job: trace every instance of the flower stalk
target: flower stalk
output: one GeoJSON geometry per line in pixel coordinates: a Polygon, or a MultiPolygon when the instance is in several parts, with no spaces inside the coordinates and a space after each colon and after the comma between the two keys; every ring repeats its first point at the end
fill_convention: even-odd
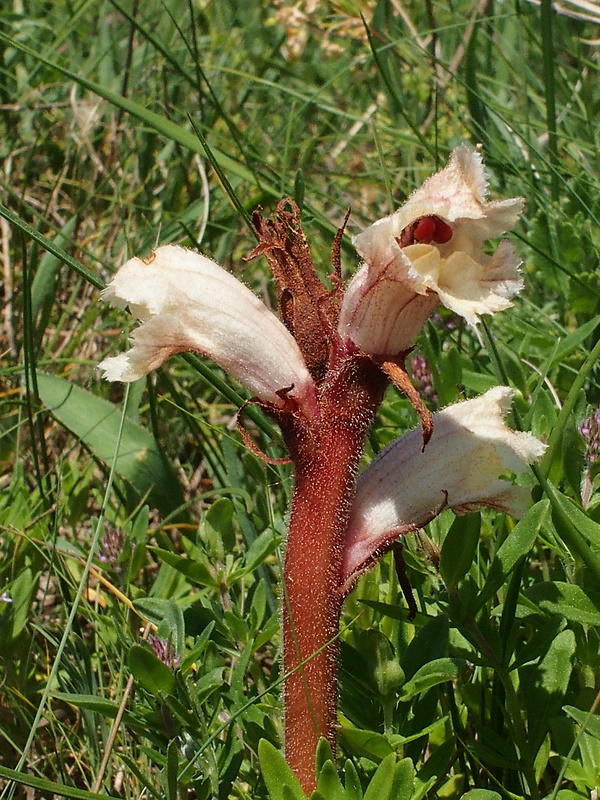
{"type": "Polygon", "coordinates": [[[278,422],[295,469],[295,486],[289,521],[282,591],[285,747],[286,757],[307,795],[315,788],[315,753],[319,737],[327,739],[335,752],[337,725],[337,638],[343,601],[358,576],[394,545],[396,537],[424,526],[446,507],[461,512],[488,505],[517,515],[525,509],[528,491],[499,478],[508,470],[519,472],[541,455],[544,446],[532,436],[509,431],[503,421],[512,392],[503,386],[432,416],[408,376],[404,363],[429,315],[442,303],[476,326],[480,315],[505,309],[521,286],[518,259],[509,243],[502,241],[492,256],[484,243],[515,224],[522,200],[487,201],[487,179],[479,153],[464,147],[455,150],[447,167],[426,181],[395,214],[377,221],[353,240],[363,262],[344,291],[340,273],[342,226],[333,243],[331,290],[320,281],[293,201],[281,201],[275,219],[265,220],[258,209],[252,217],[259,244],[249,257],[266,256],[277,285],[279,320],[246,286],[205,256],[172,246],[160,247],[149,259],[131,259],[119,271],[103,296],[120,307],[128,306],[142,323],[132,336],[132,350],[101,363],[108,380],[133,381],[162,364],[169,355],[187,350],[208,356],[251,390],[257,403],[278,422]],[[365,439],[390,382],[406,395],[421,419],[421,428],[392,443],[357,480],[365,439]]]}
{"type": "Polygon", "coordinates": [[[288,531],[284,572],[283,607],[284,672],[288,677],[285,684],[285,757],[305,789],[315,786],[314,757],[319,737],[325,737],[335,751],[337,704],[337,634],[344,595],[339,588],[345,536],[359,461],[365,438],[386,386],[386,380],[369,360],[349,360],[342,368],[338,379],[323,392],[320,399],[320,423],[295,419],[281,425],[295,468],[295,488],[288,531]]]}

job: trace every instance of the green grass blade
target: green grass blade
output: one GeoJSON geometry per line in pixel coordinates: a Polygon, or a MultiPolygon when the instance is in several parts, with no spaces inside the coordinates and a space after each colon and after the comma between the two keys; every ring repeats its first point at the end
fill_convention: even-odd
{"type": "Polygon", "coordinates": [[[106,800],[110,795],[104,794],[98,794],[85,790],[74,787],[70,787],[5,767],[0,765],[0,776],[19,785],[31,787],[45,792],[74,800],[106,800]]]}

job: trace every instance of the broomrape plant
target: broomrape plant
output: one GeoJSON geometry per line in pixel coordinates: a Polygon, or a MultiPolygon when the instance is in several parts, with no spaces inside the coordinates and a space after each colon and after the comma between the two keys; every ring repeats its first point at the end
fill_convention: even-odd
{"type": "Polygon", "coordinates": [[[458,513],[488,505],[519,517],[528,505],[528,490],[500,478],[508,469],[518,473],[541,456],[545,446],[530,434],[511,431],[503,421],[513,393],[507,387],[495,387],[479,398],[452,405],[432,417],[408,378],[403,364],[424,324],[441,303],[475,326],[480,316],[504,310],[522,287],[518,258],[510,242],[501,241],[492,256],[485,253],[484,244],[515,225],[523,200],[487,201],[487,178],[479,152],[459,146],[444,169],[428,179],[393,215],[380,219],[352,240],[363,262],[344,291],[339,270],[342,228],[333,245],[333,291],[326,288],[317,275],[294,203],[282,200],[272,221],[255,212],[253,222],[259,242],[251,256],[266,256],[277,284],[279,319],[244,285],[206,256],[172,245],[160,247],[146,259],[132,258],[120,269],[102,296],[111,303],[128,309],[142,323],[132,335],[132,349],[100,364],[108,380],[134,381],[158,367],[172,354],[189,350],[210,357],[255,395],[254,401],[278,422],[295,469],[295,487],[290,516],[284,568],[283,611],[285,754],[306,793],[315,788],[315,748],[321,736],[335,748],[337,707],[337,635],[343,601],[359,576],[387,551],[399,536],[424,526],[447,507],[458,513]],[[365,438],[390,381],[407,394],[421,418],[422,427],[392,442],[356,480],[365,438]]]}

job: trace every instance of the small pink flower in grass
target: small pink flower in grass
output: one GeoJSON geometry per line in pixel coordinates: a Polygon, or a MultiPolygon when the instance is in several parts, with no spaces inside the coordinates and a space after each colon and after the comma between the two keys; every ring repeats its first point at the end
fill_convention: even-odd
{"type": "Polygon", "coordinates": [[[350,340],[364,352],[381,356],[394,356],[406,352],[412,345],[429,316],[441,304],[463,317],[474,326],[482,314],[491,314],[509,307],[511,298],[523,287],[519,271],[520,260],[509,241],[501,241],[493,255],[484,252],[484,242],[514,227],[523,204],[521,198],[490,202],[486,200],[489,185],[480,154],[464,146],[455,149],[447,166],[432,176],[392,215],[379,220],[353,239],[354,245],[364,262],[350,283],[343,300],[338,329],[342,338],[350,340]]]}
{"type": "Polygon", "coordinates": [[[104,299],[121,308],[127,307],[142,323],[131,335],[132,347],[128,352],[106,359],[99,365],[108,380],[129,382],[139,379],[158,367],[172,354],[188,351],[209,356],[233,377],[241,382],[263,402],[277,409],[286,408],[291,400],[304,409],[309,417],[316,404],[316,390],[296,342],[282,323],[243,283],[207,257],[178,246],[167,245],[158,248],[147,259],[132,258],[121,267],[103,293],[104,299]]]}
{"type": "Polygon", "coordinates": [[[598,459],[598,455],[600,452],[600,409],[589,417],[583,420],[579,427],[580,432],[585,442],[585,457],[588,464],[594,464],[598,459]]]}
{"type": "Polygon", "coordinates": [[[171,641],[162,638],[158,636],[152,635],[148,639],[150,645],[156,657],[166,666],[173,671],[180,663],[180,658],[176,653],[171,641]]]}
{"type": "Polygon", "coordinates": [[[423,452],[420,431],[416,429],[391,443],[359,478],[345,540],[341,583],[345,589],[350,589],[355,579],[401,535],[422,528],[446,508],[462,513],[488,506],[520,518],[528,506],[530,490],[499,477],[508,471],[519,473],[542,456],[546,446],[530,433],[514,432],[504,422],[513,393],[507,387],[495,387],[478,398],[452,405],[434,415],[434,430],[430,441],[423,452]]]}
{"type": "Polygon", "coordinates": [[[437,407],[438,402],[438,398],[434,388],[433,375],[425,357],[419,353],[411,354],[410,360],[410,364],[412,379],[415,387],[423,399],[435,407],[437,407]]]}

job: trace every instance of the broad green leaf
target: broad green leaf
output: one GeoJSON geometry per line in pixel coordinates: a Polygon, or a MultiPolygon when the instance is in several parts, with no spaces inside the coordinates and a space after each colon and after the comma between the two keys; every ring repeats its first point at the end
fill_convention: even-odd
{"type": "Polygon", "coordinates": [[[361,757],[366,757],[373,761],[378,762],[391,753],[393,749],[388,739],[378,732],[351,727],[343,726],[340,731],[340,736],[346,750],[351,754],[361,757]]]}
{"type": "Polygon", "coordinates": [[[510,670],[523,667],[538,660],[548,649],[551,643],[565,625],[565,621],[561,618],[557,616],[547,617],[540,613],[535,621],[536,630],[532,637],[521,647],[517,650],[514,661],[510,665],[510,670]]]}
{"type": "Polygon", "coordinates": [[[390,796],[391,800],[411,800],[414,788],[415,770],[412,760],[409,758],[404,758],[396,764],[394,777],[391,794],[390,796]]]}
{"type": "Polygon", "coordinates": [[[323,737],[321,737],[318,743],[315,758],[316,771],[317,777],[327,762],[335,763],[335,757],[328,741],[323,737]]]}
{"type": "Polygon", "coordinates": [[[396,753],[391,753],[383,759],[370,782],[364,795],[364,800],[394,800],[391,794],[393,787],[396,763],[396,753]]]}
{"type": "Polygon", "coordinates": [[[52,692],[50,696],[78,708],[92,711],[112,719],[116,717],[118,710],[118,704],[108,699],[91,695],[60,692],[52,692]]]}
{"type": "Polygon", "coordinates": [[[154,695],[167,694],[173,691],[175,683],[174,676],[170,669],[166,666],[148,649],[140,645],[135,644],[130,648],[128,656],[129,666],[133,675],[145,689],[154,695]]]}
{"type": "Polygon", "coordinates": [[[545,481],[548,477],[554,460],[559,452],[564,430],[580,396],[589,374],[595,366],[600,355],[600,340],[595,345],[578,371],[572,383],[557,420],[553,427],[546,452],[540,464],[539,471],[542,477],[542,482],[545,488],[545,481]]]}
{"type": "Polygon", "coordinates": [[[437,618],[418,612],[414,619],[409,620],[410,612],[407,607],[395,604],[384,603],[384,602],[365,599],[360,599],[361,603],[377,611],[382,615],[390,618],[405,622],[409,621],[417,627],[421,627],[437,618]]]}
{"type": "Polygon", "coordinates": [[[465,793],[461,796],[461,800],[501,800],[501,795],[494,791],[486,789],[474,789],[465,793]]]}
{"type": "Polygon", "coordinates": [[[558,535],[575,558],[579,559],[584,563],[595,580],[600,583],[600,556],[597,549],[600,542],[600,526],[591,520],[566,497],[542,477],[542,484],[552,506],[553,521],[558,535]],[[588,541],[592,542],[596,549],[590,548],[588,541]]]}
{"type": "Polygon", "coordinates": [[[317,790],[322,796],[328,800],[346,800],[346,794],[340,779],[334,762],[330,760],[326,760],[318,773],[317,784],[317,790]]]}
{"type": "Polygon", "coordinates": [[[552,582],[542,582],[535,584],[525,592],[526,597],[532,601],[547,613],[556,614],[564,617],[572,622],[585,623],[598,626],[600,622],[600,593],[585,589],[577,585],[557,581],[552,582]]]}
{"type": "Polygon", "coordinates": [[[532,750],[532,755],[535,756],[547,733],[550,720],[560,711],[569,683],[573,667],[576,645],[575,633],[571,630],[566,628],[556,636],[544,656],[537,665],[530,665],[519,671],[522,689],[528,716],[528,743],[532,750]]]}
{"type": "Polygon", "coordinates": [[[457,679],[467,663],[464,659],[444,658],[434,660],[420,668],[414,676],[404,685],[400,694],[400,701],[407,701],[419,694],[439,684],[457,679]]]}
{"type": "Polygon", "coordinates": [[[481,514],[469,514],[462,516],[457,516],[453,522],[443,542],[440,554],[440,572],[443,580],[450,591],[454,590],[459,582],[467,573],[472,565],[480,538],[481,514]]]}
{"type": "Polygon", "coordinates": [[[217,690],[221,692],[223,685],[223,667],[216,667],[201,677],[196,683],[194,688],[195,696],[195,701],[198,703],[202,702],[217,690]]]}
{"type": "Polygon", "coordinates": [[[439,614],[420,630],[412,640],[402,655],[401,664],[407,678],[412,678],[418,671],[422,667],[437,659],[445,657],[448,651],[449,629],[449,618],[443,614],[439,614]]]}
{"type": "Polygon", "coordinates": [[[208,537],[215,548],[218,544],[219,557],[223,559],[226,552],[230,552],[234,549],[235,543],[235,534],[233,523],[234,508],[230,499],[226,497],[221,497],[212,504],[206,513],[202,522],[202,526],[204,530],[204,535],[208,537]]]}
{"type": "Polygon", "coordinates": [[[483,587],[481,591],[474,601],[474,608],[478,609],[493,596],[500,587],[506,582],[507,578],[520,560],[526,556],[532,548],[545,516],[548,512],[549,506],[549,500],[542,500],[529,509],[525,515],[518,523],[499,548],[493,560],[483,587]]]}
{"type": "Polygon", "coordinates": [[[288,797],[292,800],[306,800],[306,796],[303,791],[298,780],[290,768],[282,754],[267,739],[261,739],[258,746],[258,752],[261,771],[270,796],[270,800],[287,800],[283,792],[285,786],[288,790],[288,797]]]}
{"type": "Polygon", "coordinates": [[[389,740],[393,747],[397,747],[404,745],[428,735],[439,727],[445,725],[449,717],[447,714],[436,718],[435,721],[412,734],[408,736],[396,735],[389,736],[389,740]]]}
{"type": "Polygon", "coordinates": [[[281,543],[281,538],[269,529],[262,532],[253,542],[247,551],[240,577],[254,571],[259,566],[274,552],[281,543]]]}
{"type": "Polygon", "coordinates": [[[575,350],[579,347],[596,328],[600,323],[600,315],[595,317],[581,325],[578,326],[574,332],[567,335],[560,342],[553,355],[552,363],[549,367],[550,369],[560,364],[575,350]]]}
{"type": "Polygon", "coordinates": [[[178,800],[178,782],[179,760],[179,743],[176,739],[172,739],[169,743],[167,749],[167,761],[164,772],[164,781],[166,793],[166,800],[178,800]]]}
{"type": "Polygon", "coordinates": [[[570,500],[561,493],[557,493],[557,499],[561,504],[563,509],[573,524],[581,534],[596,550],[600,550],[600,525],[589,517],[570,500]]]}
{"type": "Polygon", "coordinates": [[[215,626],[215,622],[211,621],[197,638],[192,649],[187,651],[187,652],[180,664],[180,669],[184,676],[202,656],[208,645],[212,633],[215,626]]]}
{"type": "Polygon", "coordinates": [[[600,740],[600,718],[596,715],[569,705],[563,707],[564,711],[583,727],[585,731],[589,733],[600,740]]]}
{"type": "MultiPolygon", "coordinates": [[[[117,407],[62,378],[38,372],[37,376],[39,392],[41,399],[57,420],[72,432],[108,468],[112,467],[121,421],[121,412],[117,407]]],[[[182,491],[173,471],[160,451],[154,438],[149,432],[125,418],[115,467],[116,472],[129,483],[140,498],[150,491],[150,497],[163,515],[171,514],[184,504],[182,491]]]]}
{"type": "Polygon", "coordinates": [[[9,593],[12,601],[8,610],[8,628],[10,631],[10,638],[15,639],[22,631],[27,623],[31,609],[33,598],[36,590],[39,575],[34,576],[31,569],[28,567],[20,572],[12,583],[9,593]]]}
{"type": "Polygon", "coordinates": [[[134,606],[137,611],[148,620],[156,625],[167,629],[167,636],[163,636],[162,631],[159,635],[170,639],[174,646],[179,652],[183,650],[184,628],[183,610],[175,601],[169,599],[156,597],[143,597],[134,600],[134,606]]]}
{"type": "Polygon", "coordinates": [[[211,573],[206,565],[201,562],[188,557],[180,556],[170,551],[156,547],[152,547],[151,550],[165,563],[169,565],[182,574],[191,581],[202,586],[210,586],[217,589],[220,585],[215,576],[211,573]]]}
{"type": "Polygon", "coordinates": [[[346,800],[363,800],[363,793],[359,777],[353,762],[349,759],[347,759],[344,766],[345,786],[346,800]]]}

